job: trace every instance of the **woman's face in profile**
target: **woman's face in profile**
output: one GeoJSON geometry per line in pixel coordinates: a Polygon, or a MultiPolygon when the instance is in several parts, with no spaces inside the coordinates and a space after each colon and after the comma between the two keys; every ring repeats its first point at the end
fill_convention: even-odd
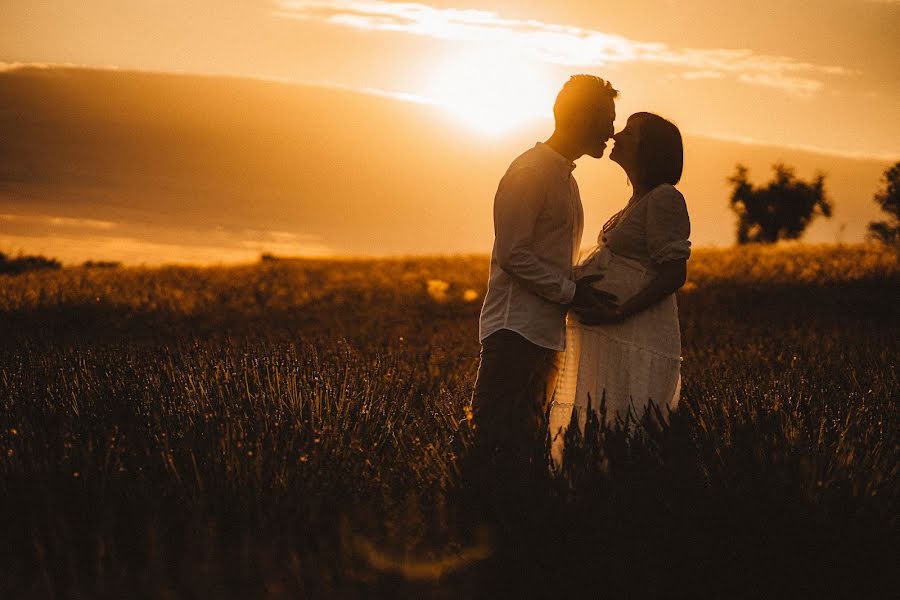
{"type": "Polygon", "coordinates": [[[630,118],[627,122],[625,128],[613,135],[614,145],[610,155],[610,159],[619,164],[628,173],[633,173],[637,163],[637,150],[639,142],[640,119],[630,118]]]}

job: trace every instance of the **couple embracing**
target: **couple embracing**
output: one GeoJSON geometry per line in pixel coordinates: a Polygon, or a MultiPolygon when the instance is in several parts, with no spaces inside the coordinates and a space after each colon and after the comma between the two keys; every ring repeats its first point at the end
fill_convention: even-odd
{"type": "Polygon", "coordinates": [[[614,134],[616,91],[608,82],[592,75],[575,75],[561,89],[554,104],[555,130],[549,138],[516,157],[501,180],[494,201],[495,240],[491,258],[489,283],[480,318],[481,357],[473,397],[475,432],[471,458],[480,486],[502,477],[507,483],[546,467],[541,462],[544,437],[549,426],[554,461],[562,456],[562,433],[575,409],[582,427],[588,410],[596,410],[605,396],[608,419],[624,418],[630,408],[639,418],[650,400],[664,410],[677,406],[680,390],[680,334],[675,293],[685,282],[691,228],[684,198],[674,186],[680,180],[683,162],[682,138],[676,125],[652,113],[631,114],[624,129],[614,134]],[[625,171],[634,193],[624,206],[601,227],[595,249],[578,261],[584,224],[582,203],[573,173],[575,160],[585,155],[601,159],[611,138],[614,142],[609,157],[625,171]]]}

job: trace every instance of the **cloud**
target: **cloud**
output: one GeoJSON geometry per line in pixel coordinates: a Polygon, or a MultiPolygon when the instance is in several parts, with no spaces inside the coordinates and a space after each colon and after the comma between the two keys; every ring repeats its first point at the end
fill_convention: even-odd
{"type": "Polygon", "coordinates": [[[702,79],[719,79],[724,77],[724,74],[719,71],[703,70],[705,71],[690,71],[684,72],[681,76],[682,78],[687,80],[702,79]]]}
{"type": "Polygon", "coordinates": [[[824,84],[820,81],[811,79],[788,77],[777,77],[764,73],[747,74],[745,73],[738,76],[739,81],[748,84],[766,86],[784,90],[786,92],[798,95],[809,95],[819,91],[823,88],[824,84]]]}
{"type": "Polygon", "coordinates": [[[0,73],[17,71],[18,70],[27,68],[40,69],[48,69],[55,66],[47,63],[36,63],[6,62],[0,61],[0,73]]]}
{"type": "MultiPolygon", "coordinates": [[[[399,92],[364,86],[357,86],[330,80],[323,80],[307,80],[303,81],[304,84],[335,89],[374,96],[398,100],[419,104],[434,104],[435,101],[420,95],[404,92],[399,92]]],[[[297,83],[295,79],[286,78],[253,77],[256,79],[269,80],[273,80],[291,84],[297,83]]]]}
{"type": "Polygon", "coordinates": [[[46,70],[62,68],[83,69],[118,71],[119,67],[115,65],[92,65],[73,63],[69,62],[59,63],[29,62],[6,62],[0,61],[0,73],[9,72],[13,72],[26,69],[31,70],[46,70]]]}
{"type": "Polygon", "coordinates": [[[663,43],[632,40],[620,35],[569,25],[549,23],[531,19],[526,20],[505,18],[492,11],[465,9],[437,8],[426,4],[380,0],[278,0],[274,14],[279,17],[318,22],[365,31],[397,32],[446,41],[495,45],[542,62],[566,66],[601,66],[620,63],[641,63],[668,66],[685,71],[684,77],[690,79],[731,76],[746,84],[764,86],[799,95],[813,94],[824,88],[823,76],[845,76],[855,73],[841,66],[811,64],[789,57],[758,54],[748,49],[713,49],[675,48],[663,43]]]}
{"type": "Polygon", "coordinates": [[[113,223],[91,219],[37,215],[0,214],[0,224],[9,224],[0,229],[0,250],[10,255],[18,252],[37,253],[56,258],[68,264],[76,264],[89,260],[101,259],[118,261],[127,264],[208,263],[227,263],[255,261],[263,252],[285,257],[323,257],[335,255],[335,250],[321,240],[320,236],[275,230],[239,229],[221,227],[182,229],[143,224],[113,223]]]}
{"type": "Polygon", "coordinates": [[[749,146],[759,146],[783,150],[799,151],[847,159],[882,162],[888,164],[896,162],[900,157],[900,153],[896,152],[888,153],[858,152],[806,144],[795,144],[777,143],[746,136],[723,135],[694,131],[685,131],[684,133],[694,137],[727,142],[731,142],[749,146]]]}
{"type": "Polygon", "coordinates": [[[256,230],[248,229],[243,231],[245,238],[236,243],[240,248],[252,251],[257,254],[268,253],[283,256],[326,256],[333,253],[333,250],[321,242],[319,236],[272,230],[256,230]]]}
{"type": "Polygon", "coordinates": [[[83,235],[0,235],[0,247],[9,250],[12,255],[18,250],[31,254],[39,254],[60,260],[65,264],[79,264],[89,260],[110,260],[128,265],[209,264],[250,262],[258,259],[259,253],[248,249],[200,243],[188,244],[163,243],[134,237],[83,235]]]}
{"type": "Polygon", "coordinates": [[[44,215],[28,215],[0,214],[0,222],[15,223],[22,226],[29,227],[41,226],[55,228],[71,228],[97,230],[107,231],[116,228],[116,223],[108,221],[80,218],[65,217],[44,215]]]}

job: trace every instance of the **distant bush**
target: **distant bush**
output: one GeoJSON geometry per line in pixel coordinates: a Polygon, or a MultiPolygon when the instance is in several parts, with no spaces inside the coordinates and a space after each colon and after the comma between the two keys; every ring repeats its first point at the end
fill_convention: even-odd
{"type": "Polygon", "coordinates": [[[105,268],[112,269],[120,267],[121,263],[117,261],[97,261],[89,260],[84,262],[82,266],[85,268],[105,268]]]}
{"type": "Polygon", "coordinates": [[[60,262],[54,259],[41,256],[29,256],[21,255],[15,258],[11,258],[0,252],[0,274],[8,274],[17,275],[25,272],[32,271],[52,269],[60,269],[62,265],[60,262]]]}

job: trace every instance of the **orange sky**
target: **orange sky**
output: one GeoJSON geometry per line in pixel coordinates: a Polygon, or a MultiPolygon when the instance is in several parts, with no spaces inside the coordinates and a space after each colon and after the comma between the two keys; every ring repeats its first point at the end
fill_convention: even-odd
{"type": "MultiPolygon", "coordinates": [[[[23,68],[0,73],[0,215],[0,253],[42,253],[72,264],[95,258],[133,263],[247,261],[267,252],[283,255],[378,255],[487,252],[492,241],[491,205],[498,179],[513,158],[548,133],[548,124],[537,122],[498,135],[462,125],[439,106],[341,89],[239,78],[72,68],[23,68]]],[[[834,219],[815,219],[804,236],[806,242],[862,242],[868,223],[880,217],[872,198],[889,161],[846,157],[772,145],[748,144],[689,134],[685,136],[685,174],[678,186],[688,200],[695,246],[733,245],[736,225],[728,204],[730,189],[726,179],[738,162],[748,165],[754,183],[767,180],[776,161],[792,165],[802,179],[825,171],[827,196],[834,202],[834,219]]],[[[619,166],[607,159],[581,158],[576,173],[585,209],[585,247],[592,245],[603,222],[626,202],[632,192],[619,166]]]]}
{"type": "Polygon", "coordinates": [[[900,4],[895,0],[838,0],[727,2],[716,0],[566,0],[430,0],[417,3],[376,0],[259,0],[242,2],[85,0],[49,3],[36,0],[19,0],[5,4],[0,25],[0,61],[8,63],[64,63],[137,69],[270,77],[400,93],[446,106],[450,116],[487,135],[507,133],[531,118],[548,114],[548,102],[568,73],[585,71],[608,77],[622,93],[619,112],[622,117],[637,110],[653,110],[674,119],[686,132],[888,158],[900,156],[900,4]]]}
{"type": "MultiPolygon", "coordinates": [[[[58,1],[20,0],[4,3],[0,32],[0,131],[0,252],[43,253],[69,262],[108,258],[132,263],[249,261],[261,253],[321,255],[486,252],[491,248],[490,203],[499,178],[511,158],[551,132],[550,109],[555,93],[570,74],[584,71],[608,78],[620,91],[618,129],[632,111],[649,110],[671,118],[686,133],[686,173],[680,187],[689,199],[696,245],[727,245],[734,241],[726,178],[737,161],[750,165],[754,181],[763,182],[773,161],[787,161],[806,179],[821,168],[835,206],[834,219],[815,221],[803,239],[812,242],[861,241],[878,211],[871,199],[886,166],[900,158],[900,4],[897,0],[757,0],[754,4],[708,0],[434,0],[411,2],[332,0],[176,1],[100,0],[58,1]],[[236,76],[232,78],[141,76],[130,71],[236,76]],[[93,69],[21,69],[70,64],[93,69]],[[307,85],[289,86],[259,82],[268,79],[307,85]]],[[[608,160],[581,161],[578,174],[588,220],[584,244],[630,194],[621,171],[608,160]]]]}

